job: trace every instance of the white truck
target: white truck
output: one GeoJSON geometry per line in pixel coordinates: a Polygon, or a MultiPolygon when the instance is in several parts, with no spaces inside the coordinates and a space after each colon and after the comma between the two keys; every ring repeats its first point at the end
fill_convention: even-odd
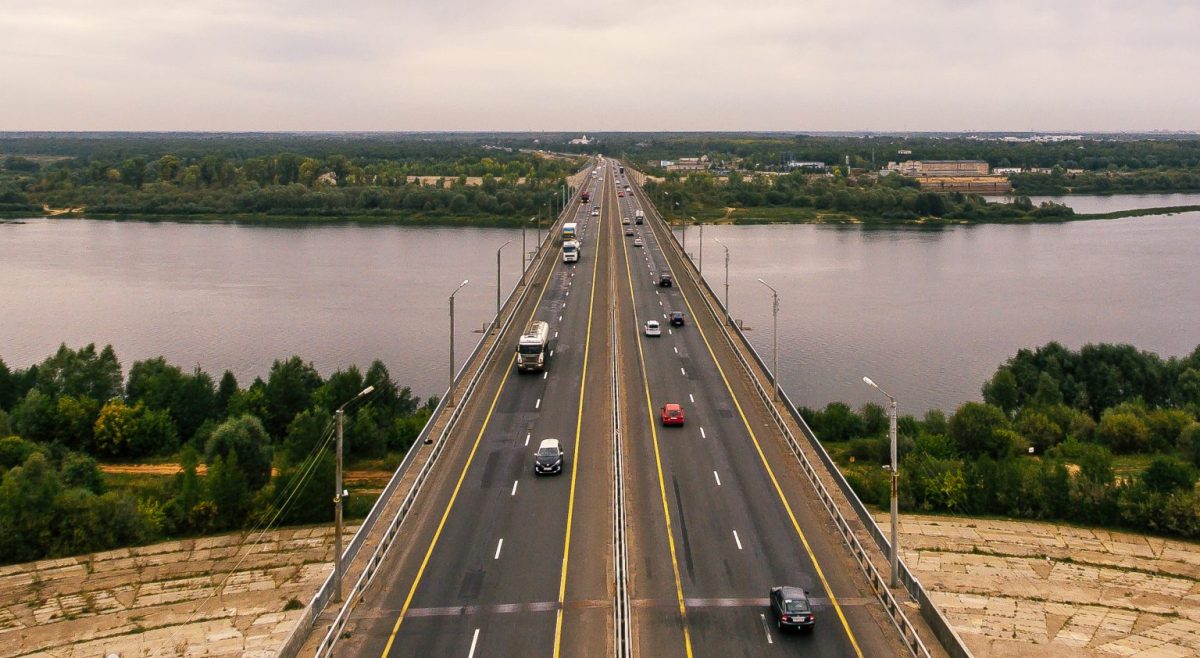
{"type": "Polygon", "coordinates": [[[571,240],[564,240],[562,247],[562,261],[565,263],[571,263],[578,262],[580,255],[580,245],[578,241],[573,239],[571,240]]]}
{"type": "Polygon", "coordinates": [[[639,209],[635,213],[635,222],[638,226],[644,224],[645,215],[643,211],[639,209]]]}
{"type": "Polygon", "coordinates": [[[536,321],[531,323],[524,334],[520,337],[517,348],[517,366],[520,371],[534,372],[544,370],[546,363],[548,342],[549,338],[549,323],[542,321],[536,321]]]}

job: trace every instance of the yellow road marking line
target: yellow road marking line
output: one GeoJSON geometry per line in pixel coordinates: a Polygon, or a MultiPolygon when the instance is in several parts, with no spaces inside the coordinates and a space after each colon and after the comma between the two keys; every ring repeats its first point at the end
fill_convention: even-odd
{"type": "Polygon", "coordinates": [[[665,490],[665,481],[662,468],[660,448],[656,430],[657,426],[650,394],[639,325],[637,324],[636,301],[632,284],[633,278],[629,262],[628,247],[623,239],[622,243],[627,272],[631,302],[635,317],[635,329],[639,334],[637,344],[641,374],[654,450],[658,481],[665,522],[680,616],[682,621],[686,655],[691,658],[693,654],[690,639],[690,631],[682,589],[681,579],[665,490]]]}
{"type": "Polygon", "coordinates": [[[572,468],[567,520],[559,590],[558,594],[553,654],[555,658],[560,657],[563,614],[573,519],[573,510],[579,461],[584,399],[587,385],[587,373],[590,351],[590,342],[593,316],[595,287],[600,261],[600,246],[603,236],[599,232],[604,223],[598,221],[597,231],[598,235],[588,311],[588,317],[584,357],[582,369],[575,437],[574,456],[572,460],[572,468]]]}
{"type": "MultiPolygon", "coordinates": [[[[804,533],[801,529],[790,504],[787,499],[739,402],[699,322],[695,320],[694,325],[699,331],[709,353],[728,391],[777,494],[784,506],[793,526],[814,566],[853,648],[857,657],[863,655],[841,607],[804,533]]],[[[684,291],[680,288],[680,294],[694,320],[697,317],[690,304],[684,291]]],[[[664,260],[674,279],[678,281],[674,271],[664,253],[664,260]]]]}
{"type": "MultiPolygon", "coordinates": [[[[516,360],[515,352],[508,364],[503,377],[486,415],[462,470],[433,537],[391,632],[382,654],[384,658],[390,653],[402,622],[410,606],[416,591],[438,542],[444,526],[453,507],[462,484],[476,454],[477,449],[488,426],[499,398],[510,377],[516,360]]],[[[535,316],[555,271],[556,263],[551,266],[528,321],[532,321],[535,316]]],[[[459,404],[464,403],[460,399],[459,404]]]]}

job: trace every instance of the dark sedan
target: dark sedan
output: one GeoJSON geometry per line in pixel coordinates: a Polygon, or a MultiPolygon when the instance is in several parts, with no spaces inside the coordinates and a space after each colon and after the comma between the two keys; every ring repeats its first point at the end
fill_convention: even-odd
{"type": "Polygon", "coordinates": [[[778,628],[782,631],[797,629],[805,633],[812,632],[814,625],[814,614],[807,593],[799,587],[785,586],[771,588],[770,597],[770,606],[778,628]]]}

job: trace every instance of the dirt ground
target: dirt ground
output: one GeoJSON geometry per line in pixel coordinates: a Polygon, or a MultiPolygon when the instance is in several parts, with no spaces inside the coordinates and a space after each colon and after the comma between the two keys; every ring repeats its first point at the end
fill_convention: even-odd
{"type": "MultiPolygon", "coordinates": [[[[900,544],[903,558],[976,656],[1022,657],[1200,656],[1200,545],[1178,540],[1045,523],[934,516],[902,515],[900,544]]],[[[889,517],[880,513],[876,520],[886,525],[889,517]]]]}

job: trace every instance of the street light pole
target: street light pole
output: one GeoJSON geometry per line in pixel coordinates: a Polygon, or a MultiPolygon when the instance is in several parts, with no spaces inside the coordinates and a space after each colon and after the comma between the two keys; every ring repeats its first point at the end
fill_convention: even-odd
{"type": "Polygon", "coordinates": [[[864,376],[863,382],[876,389],[889,399],[889,422],[891,486],[890,499],[891,528],[890,565],[891,569],[890,584],[893,588],[899,586],[898,549],[898,476],[897,453],[897,404],[896,399],[885,391],[869,378],[864,376]]]}
{"type": "MultiPolygon", "coordinates": [[[[528,254],[526,244],[526,226],[528,222],[522,222],[522,260],[521,283],[522,289],[526,283],[526,271],[528,264],[528,254]]],[[[531,217],[530,221],[535,219],[531,217]]]]}
{"type": "Polygon", "coordinates": [[[714,239],[725,249],[725,279],[724,283],[725,291],[725,309],[731,325],[732,325],[732,316],[729,309],[729,258],[729,249],[723,242],[718,239],[714,239]]]}
{"type": "Polygon", "coordinates": [[[512,239],[497,248],[497,255],[496,259],[497,263],[497,279],[496,302],[496,318],[494,322],[494,329],[499,327],[500,313],[501,278],[501,250],[506,246],[512,242],[512,239]]]}
{"type": "Polygon", "coordinates": [[[340,406],[335,412],[336,424],[336,458],[335,495],[333,499],[335,510],[335,547],[334,564],[335,579],[334,601],[339,603],[342,599],[343,555],[342,541],[343,527],[343,430],[344,410],[347,406],[373,392],[374,386],[367,386],[353,398],[340,406]]]}
{"type": "Polygon", "coordinates": [[[450,321],[450,340],[449,344],[450,350],[450,382],[448,395],[447,406],[453,406],[454,402],[455,386],[455,372],[454,367],[455,363],[454,356],[454,298],[458,291],[468,284],[469,280],[464,280],[449,297],[450,321]]]}
{"type": "Polygon", "coordinates": [[[777,403],[780,399],[780,389],[778,367],[778,352],[777,343],[779,303],[777,290],[761,279],[757,280],[772,291],[773,295],[773,361],[772,378],[774,382],[774,398],[777,403]]]}
{"type": "MultiPolygon", "coordinates": [[[[702,279],[703,277],[703,228],[704,224],[700,222],[699,253],[699,272],[702,279]]],[[[696,221],[694,217],[689,217],[694,224],[696,221]]]]}

